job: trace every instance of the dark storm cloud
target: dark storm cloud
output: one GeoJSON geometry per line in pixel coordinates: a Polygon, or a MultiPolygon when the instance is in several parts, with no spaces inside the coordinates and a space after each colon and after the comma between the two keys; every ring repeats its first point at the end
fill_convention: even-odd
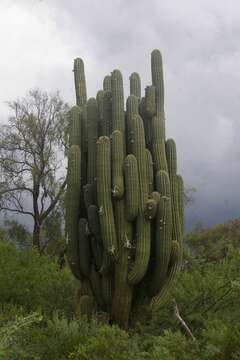
{"type": "MultiPolygon", "coordinates": [[[[193,206],[188,209],[188,225],[201,219],[208,224],[240,216],[240,194],[238,180],[240,176],[240,122],[239,118],[240,110],[240,53],[239,48],[240,26],[240,6],[238,1],[201,0],[197,2],[189,0],[150,1],[146,2],[121,0],[116,1],[34,0],[20,0],[11,2],[2,0],[0,6],[0,38],[2,53],[0,68],[1,76],[0,102],[24,94],[29,87],[39,86],[46,89],[59,89],[68,101],[74,101],[73,82],[71,69],[73,57],[81,56],[85,62],[89,96],[93,96],[101,86],[104,75],[111,72],[115,68],[120,68],[123,72],[126,94],[128,90],[128,78],[131,72],[137,71],[141,74],[143,89],[150,80],[150,51],[155,48],[160,48],[163,54],[166,98],[167,135],[176,139],[179,157],[179,170],[184,176],[186,184],[197,188],[196,200],[193,206]]],[[[7,112],[2,105],[0,110],[3,115],[7,112]]]]}

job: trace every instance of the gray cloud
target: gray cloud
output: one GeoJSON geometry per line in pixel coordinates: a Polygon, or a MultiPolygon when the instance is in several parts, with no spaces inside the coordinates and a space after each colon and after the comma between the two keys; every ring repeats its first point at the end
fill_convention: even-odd
{"type": "Polygon", "coordinates": [[[141,75],[143,87],[150,82],[150,53],[153,48],[160,48],[163,54],[164,64],[166,98],[167,136],[175,138],[178,146],[179,170],[184,176],[186,183],[197,188],[195,204],[187,210],[188,226],[200,219],[209,224],[240,216],[240,194],[238,180],[240,176],[240,144],[239,140],[240,86],[240,73],[239,69],[240,57],[239,43],[240,31],[240,4],[235,0],[226,2],[214,0],[202,0],[198,2],[171,0],[167,2],[152,0],[146,2],[119,0],[114,2],[109,0],[103,1],[93,0],[88,2],[71,0],[18,0],[12,1],[2,0],[0,6],[0,41],[2,52],[0,63],[0,111],[3,119],[8,112],[2,102],[23,95],[27,89],[37,86],[49,90],[59,89],[68,102],[74,102],[72,67],[73,57],[81,56],[85,62],[89,96],[94,95],[101,86],[103,77],[114,68],[120,68],[123,72],[126,95],[128,91],[128,78],[131,72],[138,71],[141,75]]]}

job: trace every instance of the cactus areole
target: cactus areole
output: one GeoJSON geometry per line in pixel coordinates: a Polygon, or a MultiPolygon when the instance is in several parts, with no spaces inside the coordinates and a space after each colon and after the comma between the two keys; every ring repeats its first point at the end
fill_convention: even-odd
{"type": "Polygon", "coordinates": [[[176,146],[174,140],[165,138],[164,86],[161,52],[153,49],[151,56],[151,71],[152,83],[145,87],[145,97],[141,97],[141,82],[139,74],[135,72],[130,75],[130,94],[126,101],[125,109],[122,73],[116,69],[104,77],[103,88],[99,90],[95,98],[87,98],[87,94],[83,60],[79,58],[74,60],[74,75],[76,94],[76,104],[69,112],[70,122],[66,209],[67,258],[72,273],[80,281],[79,302],[80,314],[85,314],[88,318],[96,312],[105,312],[110,320],[125,329],[129,327],[136,311],[144,305],[155,311],[168,300],[169,291],[173,286],[181,264],[184,220],[183,205],[183,180],[177,172],[176,146]]]}

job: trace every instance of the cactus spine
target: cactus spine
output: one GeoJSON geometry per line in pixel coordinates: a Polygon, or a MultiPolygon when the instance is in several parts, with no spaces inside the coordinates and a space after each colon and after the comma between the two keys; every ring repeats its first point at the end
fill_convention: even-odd
{"type": "Polygon", "coordinates": [[[74,62],[74,74],[77,105],[70,110],[69,143],[66,208],[66,230],[68,242],[67,253],[69,265],[73,273],[81,282],[81,287],[78,293],[78,303],[81,313],[89,318],[93,312],[101,310],[108,313],[111,320],[124,328],[128,328],[136,308],[147,304],[154,310],[166,303],[181,264],[184,221],[183,179],[177,173],[176,143],[171,139],[165,140],[164,88],[162,58],[159,50],[154,50],[151,55],[151,65],[152,83],[145,88],[145,97],[141,98],[141,82],[138,73],[132,73],[130,77],[130,95],[127,99],[125,112],[122,74],[119,70],[115,70],[104,78],[103,89],[98,91],[96,98],[91,98],[87,100],[83,60],[77,58],[74,62]]]}

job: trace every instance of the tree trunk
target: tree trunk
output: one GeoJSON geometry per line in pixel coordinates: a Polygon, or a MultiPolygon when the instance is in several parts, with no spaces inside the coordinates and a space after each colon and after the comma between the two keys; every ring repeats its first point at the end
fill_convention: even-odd
{"type": "Polygon", "coordinates": [[[40,252],[41,248],[41,224],[37,221],[35,220],[34,224],[33,235],[33,247],[40,252]]]}

